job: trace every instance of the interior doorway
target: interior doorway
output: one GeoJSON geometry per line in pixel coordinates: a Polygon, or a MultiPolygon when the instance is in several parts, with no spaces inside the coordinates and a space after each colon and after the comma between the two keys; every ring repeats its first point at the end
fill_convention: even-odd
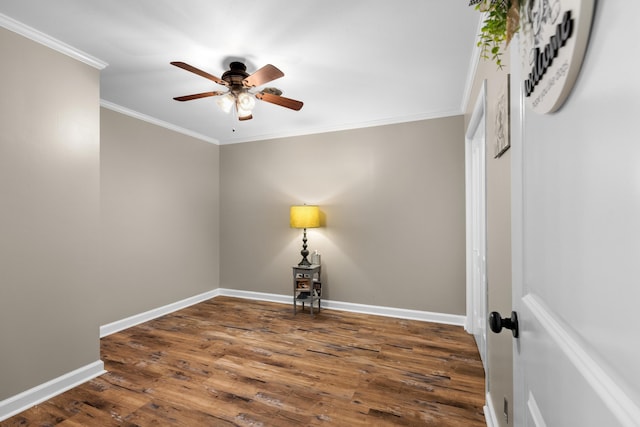
{"type": "Polygon", "coordinates": [[[484,81],[479,94],[466,132],[465,141],[466,221],[466,241],[467,313],[466,330],[475,337],[485,371],[485,377],[488,378],[487,348],[487,308],[486,229],[486,128],[485,124],[486,110],[486,81],[484,81]]]}

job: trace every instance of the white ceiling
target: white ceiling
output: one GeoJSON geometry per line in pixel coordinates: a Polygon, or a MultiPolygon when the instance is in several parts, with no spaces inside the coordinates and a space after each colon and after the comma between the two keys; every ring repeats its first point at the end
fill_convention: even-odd
{"type": "Polygon", "coordinates": [[[1,13],[109,64],[101,73],[101,97],[105,105],[132,111],[223,144],[228,143],[345,129],[460,114],[465,99],[480,16],[465,0],[247,0],[241,1],[195,0],[0,0],[1,13]],[[268,63],[281,69],[286,76],[266,85],[281,89],[284,96],[303,101],[305,106],[298,112],[257,100],[252,120],[241,122],[221,111],[212,97],[180,103],[173,100],[174,96],[224,89],[211,81],[170,65],[169,61],[182,61],[220,77],[232,59],[244,60],[250,73],[268,63]]]}

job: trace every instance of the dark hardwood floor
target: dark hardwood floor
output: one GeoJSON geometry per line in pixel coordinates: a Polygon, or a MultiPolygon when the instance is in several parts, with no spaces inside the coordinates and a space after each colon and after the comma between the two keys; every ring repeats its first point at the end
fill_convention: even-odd
{"type": "Polygon", "coordinates": [[[213,299],[101,339],[102,360],[108,373],[2,422],[0,426],[292,426],[486,426],[482,409],[484,401],[484,372],[472,337],[460,327],[327,310],[322,310],[313,322],[307,311],[293,315],[292,306],[224,297],[213,299]]]}

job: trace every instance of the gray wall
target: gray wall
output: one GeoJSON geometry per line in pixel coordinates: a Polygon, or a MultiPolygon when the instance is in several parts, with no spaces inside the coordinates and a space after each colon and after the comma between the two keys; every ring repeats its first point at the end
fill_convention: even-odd
{"type": "MultiPolygon", "coordinates": [[[[506,151],[499,159],[494,158],[496,106],[500,92],[509,72],[509,49],[506,48],[503,58],[504,69],[499,70],[492,61],[480,60],[474,78],[470,99],[465,116],[466,123],[468,123],[483,81],[487,79],[486,142],[486,181],[487,199],[486,203],[487,239],[487,255],[488,311],[498,311],[504,316],[508,316],[512,310],[511,273],[511,150],[506,151]]],[[[512,338],[510,333],[493,334],[487,327],[488,333],[487,337],[488,369],[487,381],[498,423],[502,426],[510,425],[503,416],[503,398],[509,401],[508,419],[513,420],[512,349],[512,338]]],[[[517,90],[518,82],[512,82],[512,90],[517,90]]]]}
{"type": "Polygon", "coordinates": [[[94,315],[100,293],[98,259],[99,213],[99,71],[0,27],[0,55],[2,59],[0,70],[0,317],[0,401],[27,389],[99,360],[98,322],[94,315]]]}
{"type": "Polygon", "coordinates": [[[104,108],[101,111],[101,158],[102,268],[103,287],[100,296],[100,324],[108,323],[215,289],[219,286],[219,147],[104,108]]]}
{"type": "Polygon", "coordinates": [[[99,107],[99,71],[2,28],[0,35],[2,97],[0,101],[0,173],[2,238],[0,242],[0,369],[0,401],[99,359],[99,326],[220,287],[283,294],[291,293],[291,267],[300,260],[301,232],[288,227],[288,205],[307,202],[319,204],[325,216],[324,228],[309,230],[310,247],[323,253],[326,298],[341,301],[464,315],[464,172],[463,117],[456,117],[219,147],[99,107]]]}
{"type": "Polygon", "coordinates": [[[455,314],[465,314],[464,124],[462,116],[401,124],[232,145],[221,146],[221,287],[287,295],[291,292],[291,267],[300,260],[302,230],[289,229],[288,212],[290,204],[318,204],[325,216],[325,227],[308,230],[310,251],[318,250],[322,255],[325,284],[324,296],[331,300],[455,314]]]}
{"type": "Polygon", "coordinates": [[[0,180],[2,237],[0,241],[0,401],[100,359],[99,326],[217,288],[219,284],[219,147],[99,107],[99,70],[0,28],[0,39],[2,96],[0,102],[0,180]]]}

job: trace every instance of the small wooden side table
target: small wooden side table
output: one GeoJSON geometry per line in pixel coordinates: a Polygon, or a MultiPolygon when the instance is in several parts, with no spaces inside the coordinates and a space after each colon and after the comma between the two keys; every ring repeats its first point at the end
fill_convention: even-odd
{"type": "Polygon", "coordinates": [[[321,265],[314,264],[309,266],[293,266],[293,304],[294,316],[296,313],[298,303],[302,303],[302,308],[304,311],[305,303],[309,303],[311,317],[314,318],[314,302],[317,302],[317,311],[320,312],[321,302],[321,265]]]}

